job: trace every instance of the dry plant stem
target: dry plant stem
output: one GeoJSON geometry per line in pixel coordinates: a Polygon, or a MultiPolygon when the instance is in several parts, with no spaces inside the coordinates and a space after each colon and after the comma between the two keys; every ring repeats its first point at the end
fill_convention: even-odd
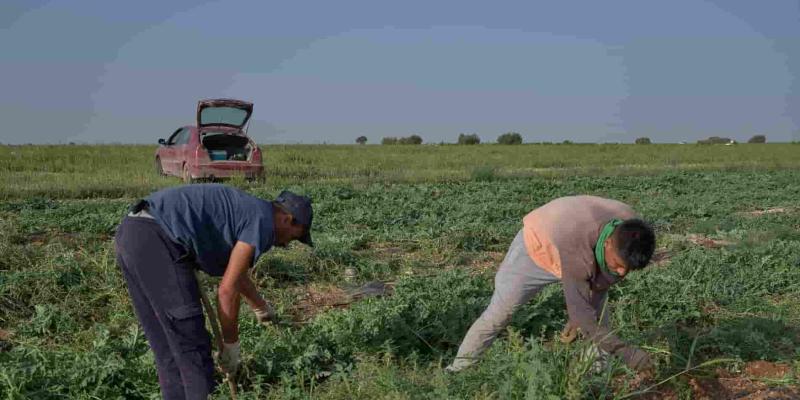
{"type": "MultiPolygon", "coordinates": [[[[195,271],[196,278],[200,289],[201,300],[206,311],[212,330],[217,348],[221,352],[223,348],[223,342],[218,322],[214,308],[211,303],[201,282],[201,278],[198,272],[195,271]]],[[[229,387],[231,396],[232,399],[236,400],[237,394],[235,379],[235,375],[227,373],[224,374],[229,387]]]]}

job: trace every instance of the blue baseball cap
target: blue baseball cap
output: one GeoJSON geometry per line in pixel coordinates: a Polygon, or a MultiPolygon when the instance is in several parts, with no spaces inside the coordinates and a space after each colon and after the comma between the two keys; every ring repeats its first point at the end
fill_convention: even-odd
{"type": "Polygon", "coordinates": [[[299,224],[305,227],[305,233],[298,241],[313,247],[313,242],[310,235],[311,227],[313,216],[313,211],[310,198],[306,196],[301,196],[287,190],[283,190],[274,201],[282,208],[286,211],[291,214],[295,221],[299,224]]]}

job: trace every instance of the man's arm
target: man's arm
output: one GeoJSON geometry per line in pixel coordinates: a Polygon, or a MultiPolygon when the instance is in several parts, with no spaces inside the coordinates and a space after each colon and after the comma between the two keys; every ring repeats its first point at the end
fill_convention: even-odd
{"type": "Polygon", "coordinates": [[[261,309],[267,306],[267,302],[259,293],[254,283],[247,273],[246,273],[241,276],[239,283],[239,289],[245,300],[251,309],[261,309]]]}
{"type": "Polygon", "coordinates": [[[603,350],[623,358],[627,365],[633,368],[640,368],[647,367],[650,362],[647,353],[633,346],[629,346],[612,333],[607,326],[598,323],[595,309],[591,302],[592,296],[589,281],[564,274],[563,279],[563,285],[570,321],[576,324],[585,335],[603,350]]]}
{"type": "Polygon", "coordinates": [[[244,293],[241,283],[243,276],[252,286],[252,283],[246,273],[251,266],[254,253],[254,248],[248,244],[240,241],[237,242],[232,250],[228,265],[219,286],[218,293],[218,312],[222,333],[223,339],[225,343],[238,343],[238,316],[240,301],[239,295],[244,293]]]}
{"type": "Polygon", "coordinates": [[[608,294],[607,289],[603,291],[591,291],[590,299],[590,303],[595,312],[596,318],[599,322],[601,326],[607,329],[610,329],[610,323],[611,307],[607,300],[608,294]]]}
{"type": "MultiPolygon", "coordinates": [[[[599,291],[591,291],[591,295],[589,301],[594,311],[596,321],[600,321],[600,325],[606,329],[610,329],[609,320],[610,322],[610,306],[607,302],[607,291],[597,292],[599,291]]],[[[567,323],[561,333],[560,340],[564,343],[571,343],[577,338],[578,332],[578,324],[570,317],[567,323]]]]}
{"type": "Polygon", "coordinates": [[[565,274],[563,277],[563,288],[569,316],[571,321],[589,338],[604,350],[613,353],[627,345],[609,331],[607,327],[598,324],[596,311],[590,300],[592,296],[588,281],[571,277],[565,274]]]}

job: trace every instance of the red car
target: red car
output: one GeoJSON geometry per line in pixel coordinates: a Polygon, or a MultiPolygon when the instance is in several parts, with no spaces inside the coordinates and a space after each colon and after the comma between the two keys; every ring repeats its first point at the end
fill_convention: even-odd
{"type": "Polygon", "coordinates": [[[158,174],[178,176],[188,183],[196,179],[210,179],[231,177],[237,175],[250,179],[262,179],[264,170],[260,149],[253,140],[248,137],[244,129],[253,111],[253,103],[232,99],[209,99],[199,101],[197,111],[197,125],[180,127],[167,140],[159,139],[159,146],[155,155],[155,167],[158,174]]]}

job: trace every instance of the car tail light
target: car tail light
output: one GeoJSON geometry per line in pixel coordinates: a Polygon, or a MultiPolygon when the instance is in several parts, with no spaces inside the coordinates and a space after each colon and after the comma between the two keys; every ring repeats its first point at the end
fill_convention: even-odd
{"type": "Polygon", "coordinates": [[[251,154],[251,161],[255,163],[261,163],[262,159],[261,155],[261,151],[259,147],[257,145],[253,145],[253,150],[251,154]]]}
{"type": "Polygon", "coordinates": [[[195,152],[195,159],[199,162],[211,162],[209,154],[207,150],[202,144],[198,144],[198,145],[195,152]]]}

